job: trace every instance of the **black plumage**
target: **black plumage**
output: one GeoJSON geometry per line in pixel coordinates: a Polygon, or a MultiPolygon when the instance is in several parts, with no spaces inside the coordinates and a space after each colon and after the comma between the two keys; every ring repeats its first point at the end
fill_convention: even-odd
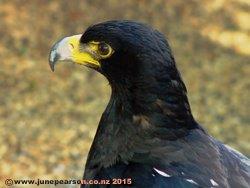
{"type": "MultiPolygon", "coordinates": [[[[193,118],[186,93],[186,88],[176,67],[175,61],[167,41],[160,32],[144,24],[130,21],[109,21],[94,25],[88,28],[81,38],[80,43],[85,44],[91,41],[103,41],[107,43],[114,49],[114,53],[108,58],[100,60],[101,67],[93,67],[107,78],[112,89],[112,94],[108,105],[102,116],[88,157],[83,179],[94,179],[131,178],[132,185],[120,185],[124,187],[163,187],[186,187],[250,187],[250,162],[245,156],[233,150],[211,137],[193,118]]],[[[82,187],[100,187],[100,185],[82,185],[82,187]]],[[[117,185],[101,185],[105,187],[117,187],[117,185]]]]}

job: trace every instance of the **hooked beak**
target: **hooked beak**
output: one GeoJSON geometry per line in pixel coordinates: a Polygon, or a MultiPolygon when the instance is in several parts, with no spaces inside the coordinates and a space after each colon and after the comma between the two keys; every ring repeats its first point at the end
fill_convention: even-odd
{"type": "Polygon", "coordinates": [[[70,61],[79,64],[94,68],[98,68],[100,67],[100,63],[96,60],[92,50],[90,49],[88,45],[84,44],[81,44],[80,41],[81,35],[74,35],[72,36],[63,38],[54,44],[50,52],[49,59],[49,64],[52,71],[56,70],[55,69],[55,66],[58,61],[70,61]]]}

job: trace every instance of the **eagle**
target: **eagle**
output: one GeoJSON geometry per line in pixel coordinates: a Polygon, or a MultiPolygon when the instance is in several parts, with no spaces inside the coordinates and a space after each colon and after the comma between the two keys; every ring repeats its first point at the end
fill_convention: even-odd
{"type": "Polygon", "coordinates": [[[104,75],[110,84],[112,92],[109,102],[101,117],[87,160],[83,177],[84,180],[94,180],[92,184],[87,183],[81,187],[117,187],[117,183],[120,187],[151,188],[184,188],[207,187],[235,188],[250,187],[250,160],[242,154],[210,136],[193,117],[187,95],[186,87],[176,66],[175,60],[167,40],[162,33],[146,24],[128,20],[113,20],[92,25],[84,33],[63,38],[54,44],[49,54],[49,64],[53,72],[57,62],[68,61],[88,67],[104,75]],[[101,180],[107,180],[105,184],[101,184],[101,180]]]}

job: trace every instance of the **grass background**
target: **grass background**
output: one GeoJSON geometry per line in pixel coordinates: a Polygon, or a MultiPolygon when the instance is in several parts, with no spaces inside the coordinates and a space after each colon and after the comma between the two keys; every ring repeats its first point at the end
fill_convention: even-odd
{"type": "Polygon", "coordinates": [[[51,0],[36,1],[32,0],[0,0],[0,164],[0,177],[1,183],[7,178],[40,178],[77,179],[82,177],[86,157],[100,117],[108,101],[110,94],[110,89],[106,80],[100,75],[84,67],[71,64],[58,66],[55,73],[51,72],[48,65],[48,55],[51,45],[60,38],[65,36],[84,32],[87,27],[94,23],[112,19],[130,19],[147,23],[158,29],[166,35],[172,47],[177,63],[187,87],[189,98],[194,116],[214,137],[250,156],[250,122],[249,111],[250,101],[249,97],[250,85],[249,77],[250,73],[250,4],[248,0],[205,0],[201,2],[197,0],[166,0],[137,0],[118,1],[112,0],[59,1],[51,0]]]}

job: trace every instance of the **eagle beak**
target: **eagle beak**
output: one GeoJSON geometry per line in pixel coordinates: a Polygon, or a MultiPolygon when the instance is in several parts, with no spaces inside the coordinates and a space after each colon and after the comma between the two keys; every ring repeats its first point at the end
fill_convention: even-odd
{"type": "Polygon", "coordinates": [[[85,65],[91,67],[96,68],[100,67],[98,60],[96,60],[94,55],[90,49],[89,48],[87,44],[80,44],[81,33],[80,35],[76,35],[68,37],[66,37],[60,40],[54,44],[50,52],[49,59],[49,64],[52,71],[56,70],[55,69],[55,66],[58,61],[70,61],[79,64],[85,65]]]}

